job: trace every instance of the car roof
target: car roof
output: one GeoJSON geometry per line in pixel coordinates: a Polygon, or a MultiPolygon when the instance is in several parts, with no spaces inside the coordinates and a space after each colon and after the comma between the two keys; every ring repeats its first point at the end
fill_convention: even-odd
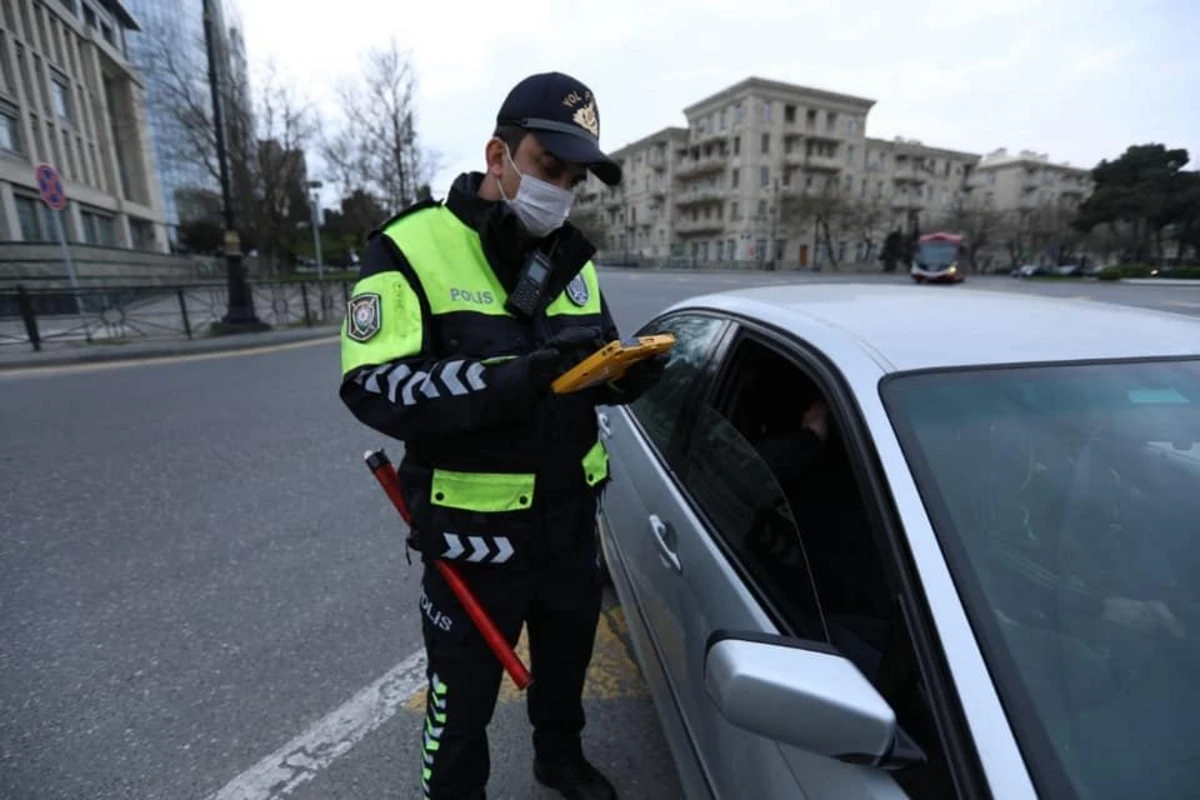
{"type": "Polygon", "coordinates": [[[814,324],[856,341],[883,363],[886,372],[961,366],[1146,357],[1200,356],[1200,322],[1183,315],[1097,302],[964,287],[927,287],[889,284],[805,282],[726,291],[692,298],[674,307],[706,307],[755,319],[798,335],[810,333],[814,324]]]}

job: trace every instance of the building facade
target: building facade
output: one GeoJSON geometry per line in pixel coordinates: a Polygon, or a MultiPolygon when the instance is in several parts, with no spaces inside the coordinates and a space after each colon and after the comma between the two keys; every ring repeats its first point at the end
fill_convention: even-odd
{"type": "Polygon", "coordinates": [[[903,137],[886,140],[865,135],[872,99],[751,77],[683,109],[687,128],[667,128],[613,153],[625,170],[624,185],[610,190],[591,177],[579,191],[578,206],[600,213],[605,226],[600,248],[610,259],[674,259],[690,262],[771,262],[786,269],[825,263],[875,264],[888,233],[932,230],[961,220],[964,208],[983,207],[1010,213],[1051,206],[1072,212],[1089,192],[1088,170],[1050,163],[1046,156],[1025,151],[1011,158],[1001,149],[987,156],[937,147],[903,137]]]}
{"type": "Polygon", "coordinates": [[[0,240],[12,242],[57,242],[55,218],[40,199],[33,171],[41,162],[52,164],[62,175],[69,204],[62,217],[68,242],[160,252],[168,250],[161,194],[145,109],[143,84],[129,58],[128,37],[137,27],[136,21],[119,0],[0,0],[0,240]]]}
{"type": "Polygon", "coordinates": [[[983,156],[968,183],[968,187],[974,201],[984,208],[1006,211],[1032,211],[1040,209],[1051,209],[1074,211],[1091,192],[1090,170],[1065,164],[1052,163],[1047,154],[1024,150],[1012,156],[1006,149],[1001,148],[983,156]]]}
{"type": "MultiPolygon", "coordinates": [[[[130,57],[145,79],[148,120],[158,168],[158,177],[171,246],[177,246],[179,224],[211,215],[215,203],[219,215],[220,185],[214,173],[215,161],[206,164],[187,129],[189,106],[197,105],[206,125],[211,106],[202,0],[124,0],[140,24],[140,30],[128,35],[130,57]]],[[[246,140],[242,145],[243,152],[254,146],[248,68],[238,9],[233,0],[212,0],[214,46],[222,95],[227,141],[238,134],[239,122],[246,140]]]]}

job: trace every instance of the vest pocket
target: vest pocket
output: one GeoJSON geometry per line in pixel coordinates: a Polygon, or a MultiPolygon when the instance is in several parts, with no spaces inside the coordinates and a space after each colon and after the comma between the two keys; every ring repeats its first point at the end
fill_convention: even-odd
{"type": "Polygon", "coordinates": [[[605,447],[602,441],[597,440],[595,444],[582,459],[582,464],[585,480],[589,487],[595,487],[609,477],[609,458],[605,447]]]}
{"type": "Polygon", "coordinates": [[[450,471],[434,468],[432,476],[430,498],[433,505],[454,509],[483,513],[496,513],[528,510],[533,504],[535,484],[535,475],[531,473],[487,473],[450,471]]]}

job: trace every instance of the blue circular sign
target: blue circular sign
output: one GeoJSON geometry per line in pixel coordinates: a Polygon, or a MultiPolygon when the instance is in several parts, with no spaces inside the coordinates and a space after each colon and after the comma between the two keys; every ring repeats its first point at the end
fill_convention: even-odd
{"type": "Polygon", "coordinates": [[[67,202],[65,190],[61,179],[54,167],[48,164],[39,164],[35,171],[35,176],[42,199],[52,210],[61,211],[66,207],[67,202]]]}

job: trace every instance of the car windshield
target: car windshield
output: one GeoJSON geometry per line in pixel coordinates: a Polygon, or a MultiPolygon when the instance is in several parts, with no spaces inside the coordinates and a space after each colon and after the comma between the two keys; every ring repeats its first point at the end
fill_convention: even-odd
{"type": "Polygon", "coordinates": [[[951,242],[939,241],[921,243],[918,248],[917,260],[921,263],[931,266],[946,266],[956,261],[957,245],[951,242]]]}
{"type": "Polygon", "coordinates": [[[1194,734],[1195,710],[1200,708],[1200,410],[1200,359],[921,373],[892,377],[881,387],[888,410],[1025,755],[1045,796],[1170,798],[1193,795],[1200,782],[1200,741],[1194,734]]]}

